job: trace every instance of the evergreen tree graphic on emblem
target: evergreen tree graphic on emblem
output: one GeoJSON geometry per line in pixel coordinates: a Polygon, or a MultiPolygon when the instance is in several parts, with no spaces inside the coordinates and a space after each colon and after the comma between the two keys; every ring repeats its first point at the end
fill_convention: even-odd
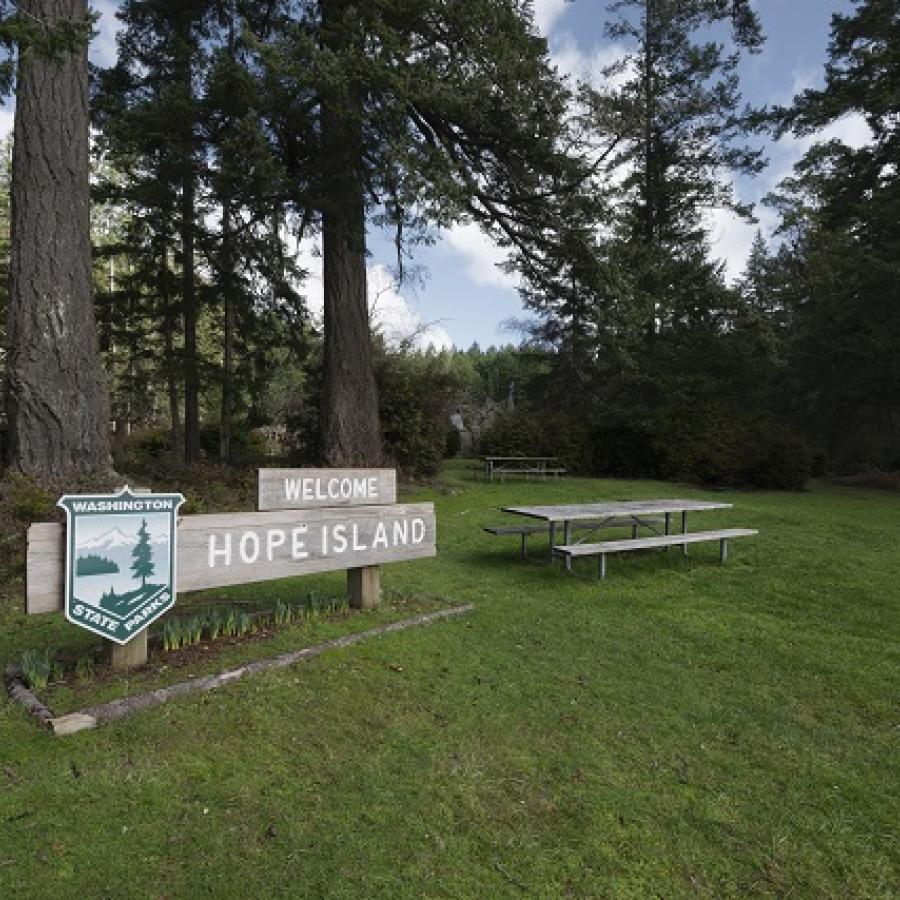
{"type": "Polygon", "coordinates": [[[144,518],[138,533],[138,542],[131,552],[134,559],[131,567],[135,578],[140,578],[142,583],[142,589],[146,589],[146,580],[155,572],[155,565],[152,559],[152,549],[150,543],[150,536],[147,526],[147,522],[144,518]]]}

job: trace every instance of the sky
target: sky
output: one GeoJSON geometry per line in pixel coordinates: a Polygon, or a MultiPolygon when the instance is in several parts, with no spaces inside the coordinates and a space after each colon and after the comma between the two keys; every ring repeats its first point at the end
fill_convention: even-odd
{"type": "MultiPolygon", "coordinates": [[[[436,234],[432,245],[414,248],[410,269],[416,275],[398,286],[394,276],[396,260],[391,236],[372,228],[369,234],[369,297],[373,320],[391,343],[409,339],[414,346],[467,347],[476,342],[483,347],[519,342],[523,334],[515,326],[528,317],[518,297],[516,277],[497,268],[504,255],[476,226],[463,224],[436,234]]],[[[753,0],[767,38],[761,53],[744,59],[740,71],[743,100],[755,105],[788,103],[799,90],[822,85],[831,14],[853,10],[852,0],[753,0]]],[[[536,24],[548,42],[553,63],[564,74],[602,84],[600,70],[622,51],[604,36],[607,0],[534,0],[536,24]]],[[[757,227],[768,237],[775,224],[771,211],[757,205],[758,225],[748,224],[723,211],[711,213],[709,223],[713,254],[724,261],[730,280],[740,275],[757,227]]],[[[764,145],[769,164],[762,174],[734,182],[739,200],[756,203],[785,178],[814,139],[789,137],[764,145]]],[[[108,66],[116,60],[116,0],[94,0],[92,5],[100,15],[97,34],[89,51],[93,62],[108,66]]],[[[321,262],[314,245],[298,247],[299,258],[312,273],[304,287],[314,314],[322,308],[321,262]]],[[[833,124],[822,137],[839,137],[853,147],[865,143],[870,134],[863,120],[852,116],[833,124]]],[[[0,109],[0,136],[12,129],[12,105],[0,109]]]]}

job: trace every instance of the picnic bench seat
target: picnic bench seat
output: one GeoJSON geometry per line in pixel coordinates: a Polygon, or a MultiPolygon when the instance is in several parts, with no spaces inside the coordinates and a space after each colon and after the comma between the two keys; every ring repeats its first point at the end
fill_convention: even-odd
{"type": "Polygon", "coordinates": [[[571,568],[572,559],[590,556],[599,556],[599,578],[606,579],[606,554],[632,550],[680,545],[686,548],[687,544],[711,541],[720,541],[720,559],[724,562],[727,558],[727,542],[731,539],[759,534],[756,529],[733,528],[701,532],[691,532],[621,540],[614,540],[595,543],[560,545],[553,548],[553,553],[565,559],[566,567],[571,568]]]}
{"type": "MultiPolygon", "coordinates": [[[[600,528],[631,527],[633,537],[637,536],[637,529],[640,524],[649,527],[663,524],[664,520],[659,517],[643,516],[637,521],[632,517],[614,517],[597,521],[578,521],[571,524],[571,530],[592,530],[600,528]]],[[[522,541],[521,552],[522,558],[526,556],[526,537],[535,534],[547,534],[549,530],[549,523],[538,525],[509,525],[485,527],[483,531],[498,536],[520,535],[522,541]]]]}
{"type": "Polygon", "coordinates": [[[514,468],[498,467],[493,470],[493,475],[499,475],[502,482],[505,475],[514,475],[562,476],[567,474],[567,470],[561,467],[545,468],[527,468],[523,467],[519,468],[514,468]]]}

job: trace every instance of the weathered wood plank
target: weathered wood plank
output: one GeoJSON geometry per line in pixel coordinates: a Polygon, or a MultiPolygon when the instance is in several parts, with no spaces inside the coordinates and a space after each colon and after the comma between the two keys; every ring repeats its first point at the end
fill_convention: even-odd
{"type": "Polygon", "coordinates": [[[609,502],[564,505],[520,507],[503,507],[502,511],[533,518],[556,522],[573,521],[623,515],[635,516],[682,512],[733,508],[731,503],[677,499],[609,502]]]}
{"type": "Polygon", "coordinates": [[[258,509],[262,511],[297,509],[348,507],[371,505],[384,505],[396,503],[397,493],[395,469],[292,469],[270,468],[259,470],[258,491],[258,509]]]}
{"type": "Polygon", "coordinates": [[[347,577],[349,603],[351,607],[359,609],[373,609],[379,605],[381,597],[380,567],[362,567],[348,570],[347,577]]]}
{"type": "MultiPolygon", "coordinates": [[[[596,521],[578,521],[573,523],[572,530],[589,530],[605,528],[630,527],[636,524],[648,527],[663,524],[663,518],[649,517],[641,517],[638,522],[632,517],[617,517],[596,521]]],[[[482,529],[486,532],[496,536],[546,534],[549,530],[549,524],[544,525],[500,526],[490,526],[482,529]]]]}
{"type": "Polygon", "coordinates": [[[758,535],[758,530],[734,528],[711,531],[664,535],[643,538],[608,541],[586,544],[561,545],[554,548],[554,552],[560,555],[575,557],[593,556],[603,553],[609,553],[651,548],[682,545],[692,543],[720,540],[727,540],[738,537],[758,535]]]}
{"type": "MultiPolygon", "coordinates": [[[[234,585],[436,556],[436,525],[433,503],[334,509],[291,510],[186,516],[179,519],[176,585],[179,592],[234,585]]],[[[40,525],[40,539],[32,542],[30,529],[27,556],[26,611],[31,614],[62,610],[64,560],[63,525],[40,525]],[[56,529],[57,540],[50,539],[50,528],[56,529]]]]}

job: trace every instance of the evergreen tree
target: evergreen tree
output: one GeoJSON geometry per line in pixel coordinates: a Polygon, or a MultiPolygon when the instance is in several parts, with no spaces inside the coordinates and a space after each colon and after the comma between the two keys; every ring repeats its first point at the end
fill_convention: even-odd
{"type": "Polygon", "coordinates": [[[267,80],[259,59],[277,19],[273,14],[280,4],[260,4],[243,0],[208,0],[178,5],[153,1],[125,3],[120,13],[124,26],[117,65],[101,73],[96,106],[101,148],[117,178],[104,180],[97,196],[125,206],[129,225],[121,243],[128,255],[132,292],[111,299],[114,306],[138,297],[137,310],[163,339],[156,355],[158,377],[166,382],[174,448],[192,462],[200,452],[201,405],[205,424],[220,422],[219,456],[229,459],[242,379],[266,353],[304,346],[303,305],[295,287],[301,276],[285,251],[286,206],[301,191],[302,179],[287,182],[279,159],[281,135],[265,112],[288,105],[277,82],[267,80]],[[276,318],[297,326],[297,336],[287,336],[276,318]],[[180,425],[182,392],[184,399],[184,441],[180,425]]]}
{"type": "Polygon", "coordinates": [[[131,568],[134,577],[141,579],[142,587],[146,586],[147,579],[155,573],[155,565],[152,559],[152,547],[150,543],[150,536],[146,519],[142,519],[142,524],[137,533],[138,541],[132,551],[133,560],[131,568]]]}
{"type": "Polygon", "coordinates": [[[751,120],[749,112],[739,113],[739,86],[736,71],[742,49],[755,53],[763,42],[758,19],[747,2],[723,3],[718,0],[618,0],[609,8],[615,17],[607,24],[607,36],[629,48],[623,58],[606,69],[606,76],[621,78],[621,86],[587,93],[592,115],[601,128],[617,137],[606,171],[618,181],[615,239],[610,249],[610,262],[631,283],[634,323],[646,334],[707,320],[721,299],[721,267],[711,261],[704,214],[712,208],[725,208],[747,216],[751,211],[737,201],[726,172],[754,173],[761,168],[760,153],[740,143],[751,120]],[[731,50],[720,40],[730,25],[731,50]]]}
{"type": "Polygon", "coordinates": [[[774,111],[781,128],[808,134],[848,114],[862,115],[871,130],[872,142],[855,150],[836,140],[814,145],[769,201],[781,214],[781,231],[787,241],[794,284],[789,364],[796,381],[806,428],[827,449],[836,468],[900,467],[900,357],[895,350],[900,342],[900,168],[900,6],[896,0],[857,0],[852,14],[833,16],[824,88],[802,92],[790,108],[774,111]]]}
{"type": "Polygon", "coordinates": [[[299,177],[313,172],[311,202],[322,233],[325,291],[324,457],[333,465],[378,463],[382,450],[366,293],[366,220],[392,224],[400,247],[429,223],[441,226],[469,218],[492,232],[534,283],[555,280],[564,242],[591,239],[584,217],[576,215],[587,170],[567,154],[566,107],[568,94],[549,65],[546,44],[533,33],[530,3],[521,0],[383,0],[362,4],[341,0],[300,3],[301,17],[285,19],[284,38],[267,57],[276,81],[288,86],[292,102],[285,109],[303,127],[303,111],[317,111],[317,130],[303,134],[308,146],[287,139],[289,169],[299,177]]]}
{"type": "Polygon", "coordinates": [[[201,48],[208,4],[200,0],[175,5],[153,0],[127,0],[117,14],[124,24],[120,35],[117,65],[100,73],[94,116],[101,132],[101,147],[111,168],[124,176],[120,183],[101,186],[106,195],[131,208],[136,229],[129,236],[129,247],[145,257],[137,270],[149,278],[164,335],[166,366],[169,376],[169,402],[174,441],[189,462],[199,458],[199,407],[200,369],[197,344],[198,300],[196,253],[202,211],[197,194],[201,161],[199,149],[199,107],[194,94],[203,55],[201,48]],[[180,427],[178,376],[184,401],[184,429],[180,427]],[[176,349],[176,333],[182,335],[182,349],[176,349]]]}

